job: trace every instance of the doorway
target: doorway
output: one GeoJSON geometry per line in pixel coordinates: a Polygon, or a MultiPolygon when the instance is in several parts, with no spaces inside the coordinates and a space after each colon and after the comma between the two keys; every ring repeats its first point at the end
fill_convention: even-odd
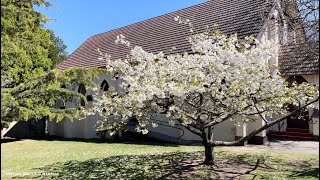
{"type": "MultiPolygon", "coordinates": [[[[287,128],[307,129],[309,129],[309,111],[307,110],[303,110],[298,117],[291,116],[287,118],[287,128]]],[[[290,76],[287,80],[288,84],[289,82],[289,87],[292,86],[293,83],[300,84],[306,82],[308,82],[301,76],[290,76]]],[[[291,104],[289,106],[289,110],[290,112],[294,111],[297,107],[291,104]]]]}

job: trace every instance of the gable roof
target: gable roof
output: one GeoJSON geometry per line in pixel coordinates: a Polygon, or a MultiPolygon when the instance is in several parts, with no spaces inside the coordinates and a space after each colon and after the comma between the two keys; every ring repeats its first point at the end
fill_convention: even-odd
{"type": "Polygon", "coordinates": [[[191,46],[186,38],[190,33],[190,26],[183,24],[179,24],[173,19],[178,15],[184,19],[189,19],[193,24],[193,30],[198,33],[206,31],[206,26],[212,27],[216,23],[218,28],[223,34],[233,34],[237,33],[240,38],[251,35],[257,36],[261,29],[267,16],[273,5],[269,0],[209,0],[209,1],[173,12],[110,31],[90,37],[65,60],[56,68],[62,70],[72,67],[105,67],[105,62],[99,58],[97,51],[98,47],[102,53],[107,53],[111,55],[111,59],[124,59],[129,51],[129,48],[123,45],[115,45],[116,35],[123,34],[132,46],[140,46],[148,52],[157,53],[161,51],[168,54],[186,51],[191,53],[191,46]]]}
{"type": "Polygon", "coordinates": [[[292,44],[285,46],[280,47],[279,53],[279,57],[278,61],[279,63],[280,73],[283,75],[300,75],[315,74],[319,74],[319,48],[318,43],[311,43],[305,42],[307,43],[296,44],[292,44]]]}

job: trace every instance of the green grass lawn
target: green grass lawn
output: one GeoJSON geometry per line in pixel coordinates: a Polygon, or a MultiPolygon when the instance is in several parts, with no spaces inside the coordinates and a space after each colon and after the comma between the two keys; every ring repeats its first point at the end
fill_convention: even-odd
{"type": "Polygon", "coordinates": [[[218,165],[218,167],[202,165],[203,155],[203,148],[199,146],[179,146],[175,145],[150,143],[141,144],[107,143],[72,141],[68,141],[60,139],[47,141],[45,140],[24,140],[12,142],[2,143],[1,154],[1,179],[8,179],[12,178],[29,179],[35,178],[52,179],[146,179],[228,179],[232,178],[237,179],[318,179],[319,175],[319,155],[312,155],[285,153],[263,153],[229,152],[215,147],[215,154],[218,165]]]}

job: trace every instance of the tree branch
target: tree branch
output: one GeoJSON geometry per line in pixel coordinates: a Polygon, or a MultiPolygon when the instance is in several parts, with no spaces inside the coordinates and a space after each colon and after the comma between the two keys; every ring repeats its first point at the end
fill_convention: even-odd
{"type": "Polygon", "coordinates": [[[256,104],[256,100],[255,97],[252,97],[254,104],[254,106],[257,111],[257,112],[262,119],[263,119],[265,123],[269,123],[268,122],[262,115],[262,111],[261,113],[256,104]]]}
{"type": "Polygon", "coordinates": [[[186,125],[181,125],[191,132],[201,137],[202,137],[202,133],[198,130],[190,126],[186,125]]]}
{"type": "Polygon", "coordinates": [[[232,146],[239,145],[243,144],[243,143],[251,138],[257,134],[270,127],[286,119],[291,116],[295,115],[295,114],[300,112],[300,111],[308,106],[313,103],[319,100],[319,98],[318,96],[315,100],[311,101],[303,106],[280,118],[265,124],[265,125],[255,130],[248,135],[239,139],[239,140],[231,142],[218,141],[214,141],[211,143],[210,144],[212,147],[217,146],[232,146]]]}

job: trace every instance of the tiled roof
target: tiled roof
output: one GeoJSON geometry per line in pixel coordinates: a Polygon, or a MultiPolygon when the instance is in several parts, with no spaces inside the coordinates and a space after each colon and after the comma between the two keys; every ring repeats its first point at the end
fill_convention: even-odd
{"type": "Polygon", "coordinates": [[[97,48],[103,53],[108,53],[114,59],[124,59],[129,51],[128,47],[121,45],[115,45],[116,35],[123,34],[130,43],[134,46],[140,46],[149,52],[157,53],[161,51],[167,54],[187,51],[191,51],[191,46],[186,38],[190,33],[190,26],[183,24],[179,24],[173,19],[178,15],[184,19],[189,19],[193,24],[194,28],[194,32],[203,32],[207,26],[212,27],[213,24],[217,24],[220,31],[225,34],[232,34],[237,33],[240,38],[251,35],[256,36],[260,31],[264,23],[264,20],[272,8],[272,4],[270,0],[209,0],[209,1],[174,12],[153,18],[104,33],[93,36],[88,39],[65,60],[56,68],[63,70],[72,67],[101,67],[105,66],[105,62],[98,59],[97,48]]]}
{"type": "Polygon", "coordinates": [[[319,48],[318,43],[303,43],[301,44],[293,44],[285,46],[280,47],[279,54],[279,61],[278,59],[280,71],[282,75],[300,75],[315,74],[319,74],[319,48]]]}

